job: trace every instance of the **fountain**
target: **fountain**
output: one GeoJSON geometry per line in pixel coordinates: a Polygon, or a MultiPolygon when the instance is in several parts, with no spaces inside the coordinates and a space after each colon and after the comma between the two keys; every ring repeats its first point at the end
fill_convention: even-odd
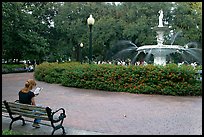
{"type": "Polygon", "coordinates": [[[145,53],[152,54],[154,57],[154,64],[157,65],[166,65],[166,56],[172,53],[175,53],[180,51],[185,50],[184,47],[177,45],[165,45],[163,44],[164,40],[164,32],[168,30],[168,28],[167,26],[163,26],[163,11],[161,10],[158,12],[160,13],[159,18],[159,23],[158,27],[154,27],[154,31],[155,29],[157,33],[157,45],[148,45],[142,46],[137,49],[138,53],[143,52],[147,52],[145,53]]]}
{"type": "MultiPolygon", "coordinates": [[[[167,59],[166,60],[168,54],[174,53],[178,53],[182,55],[184,55],[184,52],[190,54],[191,54],[192,57],[196,58],[196,59],[200,64],[202,61],[200,57],[197,57],[196,53],[194,54],[192,50],[194,49],[198,50],[200,49],[194,48],[190,49],[187,43],[184,47],[179,45],[173,45],[172,46],[173,42],[171,42],[171,45],[165,45],[163,44],[164,40],[164,32],[168,30],[168,28],[167,26],[163,26],[163,11],[161,10],[158,12],[160,13],[159,18],[159,23],[158,27],[154,27],[154,31],[155,29],[157,33],[157,45],[148,45],[142,46],[138,48],[137,49],[138,55],[142,52],[146,53],[151,54],[154,56],[154,64],[157,65],[166,65],[167,59]]],[[[175,40],[175,37],[174,38],[175,40]]]]}
{"type": "MultiPolygon", "coordinates": [[[[167,62],[167,56],[171,55],[172,54],[177,53],[182,56],[183,60],[186,62],[187,62],[187,58],[192,58],[198,62],[198,63],[202,64],[202,57],[201,59],[202,54],[201,53],[202,49],[198,49],[197,46],[197,45],[193,42],[191,42],[183,46],[177,45],[173,45],[174,40],[177,35],[176,34],[174,38],[173,36],[173,42],[172,40],[171,45],[167,45],[163,44],[164,42],[164,32],[168,30],[169,29],[168,27],[163,25],[163,10],[160,10],[159,13],[159,25],[153,28],[153,30],[155,30],[157,34],[156,39],[157,37],[157,45],[146,45],[139,47],[138,47],[134,44],[128,41],[126,41],[127,44],[132,46],[131,47],[121,50],[118,54],[114,55],[115,59],[117,57],[118,60],[119,56],[120,55],[127,55],[127,53],[133,53],[130,51],[136,51],[136,56],[131,60],[132,64],[135,64],[137,58],[141,53],[145,54],[145,58],[143,59],[148,60],[152,55],[154,59],[153,63],[156,65],[161,65],[165,66],[167,62]],[[192,46],[191,47],[188,45],[196,45],[196,46],[192,47],[192,46]],[[200,51],[200,55],[199,53],[200,51]]],[[[119,46],[123,46],[121,44],[123,43],[124,46],[124,40],[119,46]]],[[[177,34],[179,34],[183,31],[181,31],[177,34]]]]}

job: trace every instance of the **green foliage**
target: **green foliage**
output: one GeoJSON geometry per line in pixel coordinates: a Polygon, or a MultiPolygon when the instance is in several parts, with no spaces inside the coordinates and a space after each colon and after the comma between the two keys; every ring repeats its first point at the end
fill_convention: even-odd
{"type": "MultiPolygon", "coordinates": [[[[53,63],[44,63],[36,66],[34,75],[37,80],[40,80],[45,81],[49,83],[60,83],[62,82],[62,78],[61,78],[63,74],[63,71],[68,69],[66,65],[62,63],[63,64],[53,63]]],[[[72,67],[68,68],[71,69],[71,68],[72,67]]]]}
{"type": "Polygon", "coordinates": [[[164,20],[169,23],[164,25],[172,26],[171,27],[165,38],[165,43],[171,44],[171,36],[182,30],[183,35],[175,40],[174,44],[183,45],[189,42],[196,42],[201,49],[202,45],[202,2],[135,2],[123,2],[119,5],[113,5],[102,2],[20,2],[2,2],[2,42],[3,48],[2,57],[5,59],[36,59],[41,61],[46,60],[52,61],[61,60],[67,60],[70,56],[72,60],[79,60],[79,51],[78,47],[81,42],[85,45],[82,52],[83,57],[88,55],[89,47],[89,28],[87,24],[87,19],[91,13],[95,19],[95,23],[93,27],[93,55],[98,58],[105,60],[107,55],[107,51],[113,47],[118,40],[127,40],[131,41],[139,47],[140,46],[152,44],[156,44],[156,33],[150,28],[158,25],[158,11],[162,8],[164,11],[164,20]],[[169,34],[171,29],[174,34],[169,34]],[[51,26],[52,22],[54,22],[54,26],[51,26]]]}
{"type": "Polygon", "coordinates": [[[202,7],[200,2],[176,2],[173,7],[174,7],[174,10],[172,12],[171,20],[169,20],[170,24],[172,24],[172,29],[174,34],[175,34],[180,31],[182,31],[182,35],[178,38],[176,39],[174,44],[183,45],[187,44],[189,42],[196,42],[198,43],[198,47],[202,47],[202,33],[200,33],[202,29],[202,15],[201,11],[202,7]],[[199,6],[194,6],[197,5],[199,6]]]}
{"type": "Polygon", "coordinates": [[[51,20],[53,18],[50,15],[54,16],[49,8],[53,7],[52,6],[51,3],[23,2],[3,2],[2,5],[2,25],[3,31],[2,29],[3,35],[2,34],[3,40],[3,51],[2,55],[4,59],[33,59],[42,60],[45,56],[46,54],[49,50],[49,44],[47,35],[48,35],[49,26],[50,26],[48,21],[47,20],[48,15],[51,20]]]}
{"type": "Polygon", "coordinates": [[[37,67],[34,75],[37,80],[40,80],[53,83],[60,83],[65,86],[91,89],[95,89],[107,91],[123,92],[127,92],[145,94],[151,94],[174,95],[182,96],[191,95],[195,96],[202,95],[202,87],[201,81],[196,80],[195,74],[196,72],[192,66],[183,65],[179,67],[175,64],[168,64],[165,66],[156,66],[152,65],[142,66],[121,66],[106,64],[98,64],[100,65],[92,64],[81,64],[77,62],[71,62],[69,63],[64,63],[60,64],[52,63],[43,63],[37,67]]]}
{"type": "Polygon", "coordinates": [[[23,64],[2,64],[2,74],[9,73],[23,72],[27,71],[25,69],[25,65],[23,64]]]}

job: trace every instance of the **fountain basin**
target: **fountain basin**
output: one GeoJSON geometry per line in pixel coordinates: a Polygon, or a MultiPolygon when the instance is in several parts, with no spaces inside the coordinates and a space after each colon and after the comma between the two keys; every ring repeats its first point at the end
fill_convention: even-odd
{"type": "Polygon", "coordinates": [[[177,52],[181,52],[181,51],[186,49],[181,46],[177,45],[144,45],[146,46],[142,46],[136,49],[138,50],[135,51],[142,52],[150,54],[153,54],[154,56],[154,64],[159,65],[166,65],[166,55],[177,52]]]}

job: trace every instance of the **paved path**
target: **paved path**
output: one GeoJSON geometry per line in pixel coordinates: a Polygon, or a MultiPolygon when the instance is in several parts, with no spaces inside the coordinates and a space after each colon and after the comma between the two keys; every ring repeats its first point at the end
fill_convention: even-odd
{"type": "MultiPolygon", "coordinates": [[[[40,104],[44,106],[49,106],[54,109],[61,107],[65,108],[67,116],[64,122],[64,126],[78,130],[88,131],[106,134],[125,135],[202,135],[202,97],[177,97],[173,96],[151,95],[122,93],[94,90],[81,89],[66,87],[64,87],[58,84],[53,84],[37,81],[38,86],[43,87],[43,91],[36,99],[36,103],[40,104]]],[[[18,97],[18,92],[24,85],[25,81],[29,78],[33,78],[33,73],[16,73],[12,74],[6,74],[2,75],[2,100],[15,101],[18,97]]]]}

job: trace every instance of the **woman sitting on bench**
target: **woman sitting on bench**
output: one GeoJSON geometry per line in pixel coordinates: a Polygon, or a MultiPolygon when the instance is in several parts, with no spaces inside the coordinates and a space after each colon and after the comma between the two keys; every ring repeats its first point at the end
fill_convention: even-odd
{"type": "MultiPolygon", "coordinates": [[[[35,95],[31,90],[35,87],[36,87],[37,84],[36,83],[33,79],[28,79],[25,84],[25,87],[19,91],[18,96],[19,94],[19,103],[27,104],[32,105],[36,105],[34,97],[35,97],[35,95]]],[[[36,128],[40,128],[39,122],[42,120],[38,119],[34,119],[33,125],[32,126],[36,128]]]]}

